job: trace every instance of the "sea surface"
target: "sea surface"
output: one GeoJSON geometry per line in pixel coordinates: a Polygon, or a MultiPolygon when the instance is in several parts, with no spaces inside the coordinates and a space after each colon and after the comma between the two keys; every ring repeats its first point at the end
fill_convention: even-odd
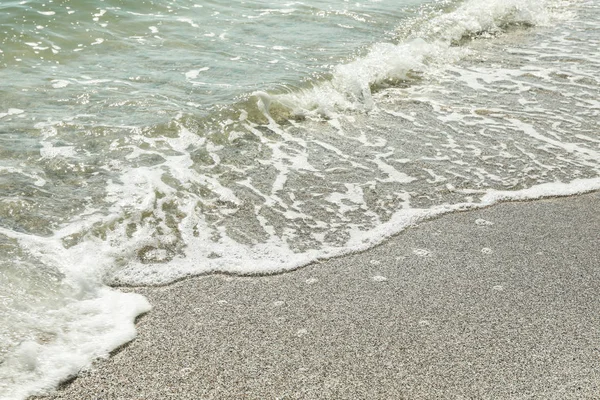
{"type": "Polygon", "coordinates": [[[443,213],[485,206],[501,201],[581,193],[600,188],[600,3],[595,0],[450,0],[278,1],[173,0],[1,0],[0,5],[0,399],[21,399],[48,391],[135,336],[134,318],[152,308],[142,296],[117,290],[120,285],[164,285],[184,277],[210,273],[261,274],[290,270],[319,259],[367,249],[416,222],[443,213]]]}

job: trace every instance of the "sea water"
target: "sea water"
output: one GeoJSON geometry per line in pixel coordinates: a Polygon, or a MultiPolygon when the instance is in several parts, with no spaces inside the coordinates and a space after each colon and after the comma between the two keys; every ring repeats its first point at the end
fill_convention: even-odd
{"type": "Polygon", "coordinates": [[[584,0],[447,0],[294,1],[156,0],[134,1],[3,0],[0,5],[0,399],[19,399],[46,392],[135,336],[134,318],[151,309],[145,298],[113,288],[120,285],[162,285],[187,276],[210,273],[264,274],[290,270],[319,259],[369,248],[419,220],[441,213],[489,205],[500,200],[574,194],[600,188],[600,4],[584,0]]]}

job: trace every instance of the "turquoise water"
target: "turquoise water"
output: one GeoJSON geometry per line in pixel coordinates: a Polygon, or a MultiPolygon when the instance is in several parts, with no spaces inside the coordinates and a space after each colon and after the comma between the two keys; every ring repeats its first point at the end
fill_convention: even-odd
{"type": "Polygon", "coordinates": [[[3,2],[0,12],[5,32],[2,39],[2,74],[4,98],[12,102],[10,95],[19,92],[17,103],[36,105],[40,94],[52,92],[52,97],[72,98],[64,103],[41,102],[47,107],[39,117],[64,117],[66,104],[76,113],[106,112],[105,118],[116,123],[149,125],[157,119],[155,114],[171,110],[204,114],[217,105],[227,105],[255,90],[293,90],[303,82],[327,74],[331,66],[349,59],[362,51],[376,39],[393,38],[398,21],[413,14],[420,1],[351,3],[337,2],[315,2],[276,4],[265,1],[243,2],[236,6],[218,1],[197,3],[192,1],[145,1],[136,3],[117,1],[87,2],[55,1],[51,2],[3,2]],[[30,102],[25,102],[24,88],[32,92],[30,102]],[[124,107],[136,112],[123,119],[124,107]],[[111,107],[117,107],[121,110],[113,113],[111,107]],[[85,98],[76,98],[84,92],[85,98]]]}
{"type": "Polygon", "coordinates": [[[134,317],[152,308],[143,297],[112,288],[121,285],[160,285],[191,275],[218,272],[246,274],[271,273],[292,269],[313,261],[371,247],[415,222],[441,213],[492,204],[500,200],[571,194],[600,188],[600,97],[599,8],[594,2],[538,0],[529,2],[476,0],[454,1],[277,2],[169,1],[2,1],[0,12],[0,399],[19,399],[48,390],[135,336],[134,317]]]}

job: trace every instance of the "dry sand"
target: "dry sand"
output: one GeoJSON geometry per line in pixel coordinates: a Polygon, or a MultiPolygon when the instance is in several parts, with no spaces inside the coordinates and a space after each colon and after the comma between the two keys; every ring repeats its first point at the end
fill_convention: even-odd
{"type": "Polygon", "coordinates": [[[148,297],[155,309],[138,321],[139,337],[108,360],[103,360],[55,394],[51,399],[531,399],[600,399],[600,196],[598,192],[581,196],[522,203],[507,203],[481,210],[446,215],[406,231],[369,251],[317,263],[293,272],[265,277],[204,276],[185,280],[166,287],[131,289],[148,297]]]}

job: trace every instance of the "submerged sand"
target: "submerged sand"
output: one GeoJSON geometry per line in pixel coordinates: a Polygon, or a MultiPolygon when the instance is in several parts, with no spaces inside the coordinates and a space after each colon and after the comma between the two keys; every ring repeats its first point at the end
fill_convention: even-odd
{"type": "Polygon", "coordinates": [[[165,287],[130,289],[147,296],[155,309],[138,321],[138,337],[114,356],[99,362],[49,399],[469,399],[559,399],[600,398],[600,192],[586,195],[521,203],[504,203],[485,209],[446,215],[405,231],[370,251],[320,262],[290,273],[264,277],[236,277],[217,275],[192,278],[165,287]]]}

